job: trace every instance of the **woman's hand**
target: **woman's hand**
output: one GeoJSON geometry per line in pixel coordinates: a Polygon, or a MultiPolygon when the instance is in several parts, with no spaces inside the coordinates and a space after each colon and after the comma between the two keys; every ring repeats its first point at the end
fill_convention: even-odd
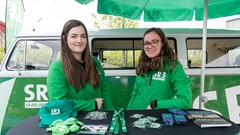
{"type": "Polygon", "coordinates": [[[152,109],[150,105],[148,105],[147,110],[151,110],[152,109]]]}
{"type": "Polygon", "coordinates": [[[101,109],[104,99],[102,98],[96,98],[95,100],[97,103],[97,110],[101,109]]]}
{"type": "Polygon", "coordinates": [[[154,109],[157,105],[157,100],[153,100],[147,107],[148,110],[154,109]]]}

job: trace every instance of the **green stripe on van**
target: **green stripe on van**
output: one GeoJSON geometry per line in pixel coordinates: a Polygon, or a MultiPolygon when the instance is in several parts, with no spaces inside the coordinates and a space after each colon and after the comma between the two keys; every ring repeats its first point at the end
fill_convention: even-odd
{"type": "Polygon", "coordinates": [[[13,79],[11,78],[0,78],[0,85],[3,81],[4,82],[8,80],[13,79]]]}
{"type": "MultiPolygon", "coordinates": [[[[0,134],[2,134],[3,121],[5,116],[5,113],[7,109],[8,103],[11,93],[12,92],[15,80],[15,78],[10,79],[12,78],[8,79],[9,80],[5,79],[5,81],[2,81],[0,84],[1,84],[0,87],[0,96],[1,94],[0,103],[1,108],[0,111],[0,134]]],[[[2,80],[4,79],[0,79],[2,80]]]]}

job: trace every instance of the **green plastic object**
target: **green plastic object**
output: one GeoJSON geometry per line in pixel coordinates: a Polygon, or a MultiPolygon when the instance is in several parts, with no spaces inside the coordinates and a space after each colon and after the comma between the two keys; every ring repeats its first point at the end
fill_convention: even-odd
{"type": "Polygon", "coordinates": [[[53,122],[49,126],[46,130],[48,132],[52,132],[52,135],[64,135],[66,134],[79,132],[81,128],[79,128],[84,126],[84,124],[83,123],[79,121],[75,118],[72,117],[64,121],[60,119],[58,119],[53,122]]]}

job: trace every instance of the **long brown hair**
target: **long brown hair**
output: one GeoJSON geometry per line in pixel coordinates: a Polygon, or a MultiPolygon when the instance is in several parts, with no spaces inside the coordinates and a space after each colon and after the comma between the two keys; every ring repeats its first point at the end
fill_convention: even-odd
{"type": "Polygon", "coordinates": [[[173,48],[170,48],[169,44],[165,35],[163,31],[159,28],[149,28],[144,34],[143,38],[143,42],[146,35],[151,32],[156,32],[154,33],[158,34],[161,39],[162,44],[163,44],[160,52],[157,56],[153,58],[149,58],[146,54],[144,50],[144,47],[142,47],[142,50],[139,58],[139,62],[136,71],[138,75],[143,75],[144,73],[148,73],[149,71],[153,69],[158,70],[166,70],[166,65],[168,62],[171,63],[171,68],[169,69],[173,70],[172,69],[175,65],[176,59],[177,59],[175,54],[172,49],[173,48]]]}
{"type": "Polygon", "coordinates": [[[64,25],[61,35],[61,59],[63,64],[64,72],[65,72],[69,82],[70,82],[70,84],[74,86],[78,91],[82,88],[84,88],[87,82],[90,81],[91,86],[93,87],[97,87],[99,84],[99,75],[96,68],[95,64],[90,53],[88,37],[88,33],[86,28],[84,24],[81,21],[77,20],[68,20],[64,25]],[[73,55],[73,54],[67,44],[67,37],[69,33],[70,30],[74,27],[79,27],[77,26],[82,26],[84,29],[86,33],[87,41],[87,45],[85,49],[82,54],[83,64],[78,61],[73,55]]]}

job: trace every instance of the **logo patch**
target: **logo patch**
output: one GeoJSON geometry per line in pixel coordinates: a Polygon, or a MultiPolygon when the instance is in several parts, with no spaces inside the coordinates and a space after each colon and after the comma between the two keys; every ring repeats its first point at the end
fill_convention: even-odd
{"type": "Polygon", "coordinates": [[[166,72],[158,72],[154,74],[152,78],[152,80],[158,80],[165,81],[166,76],[166,72]]]}
{"type": "Polygon", "coordinates": [[[55,109],[51,109],[51,115],[57,115],[61,113],[59,112],[61,112],[59,108],[55,109]]]}

